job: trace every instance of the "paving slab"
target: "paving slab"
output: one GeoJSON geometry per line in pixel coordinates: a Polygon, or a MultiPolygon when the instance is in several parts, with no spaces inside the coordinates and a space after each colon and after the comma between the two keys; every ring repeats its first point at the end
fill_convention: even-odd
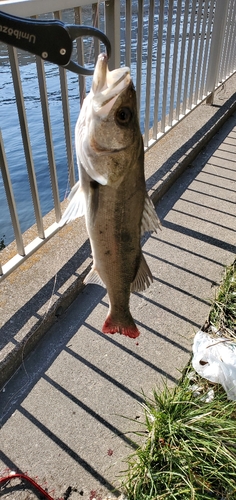
{"type": "MultiPolygon", "coordinates": [[[[0,431],[1,452],[0,457],[0,472],[7,468],[25,472],[47,486],[54,498],[96,500],[120,497],[122,472],[127,468],[125,460],[142,440],[134,431],[140,428],[143,412],[144,395],[151,396],[154,387],[161,387],[165,381],[171,386],[179,379],[181,371],[189,361],[194,334],[203,324],[208,315],[211,300],[223,275],[224,267],[234,261],[236,246],[236,114],[233,114],[205,148],[176,181],[156,206],[163,227],[162,231],[147,237],[143,242],[143,252],[153,274],[154,282],[146,292],[133,294],[131,300],[131,312],[142,334],[135,340],[118,335],[102,335],[101,328],[108,309],[107,295],[103,288],[89,285],[81,291],[72,304],[57,320],[1,392],[0,412],[2,427],[0,431]]],[[[2,497],[18,499],[22,493],[4,491],[2,497]]]]}

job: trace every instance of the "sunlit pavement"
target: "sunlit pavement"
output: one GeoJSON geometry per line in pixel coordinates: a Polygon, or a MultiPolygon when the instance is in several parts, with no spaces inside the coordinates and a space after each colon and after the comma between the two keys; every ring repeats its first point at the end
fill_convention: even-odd
{"type": "MultiPolygon", "coordinates": [[[[164,380],[173,385],[190,359],[194,334],[203,324],[208,315],[211,300],[222,277],[225,265],[231,264],[234,259],[236,238],[236,114],[234,114],[165,195],[156,207],[163,226],[163,230],[146,238],[143,247],[143,252],[153,274],[153,285],[143,293],[135,293],[131,299],[131,312],[142,334],[135,340],[118,335],[105,335],[100,332],[107,313],[108,301],[104,288],[89,285],[79,295],[67,311],[59,319],[5,387],[1,395],[0,409],[2,420],[0,435],[1,448],[0,473],[7,468],[26,472],[48,488],[54,498],[63,497],[68,490],[70,499],[100,500],[113,493],[117,498],[120,494],[120,472],[126,470],[127,465],[124,461],[140,441],[133,431],[138,430],[143,413],[142,405],[145,395],[150,396],[154,387],[162,385],[164,380]]],[[[12,498],[17,499],[23,492],[15,492],[12,498]]]]}

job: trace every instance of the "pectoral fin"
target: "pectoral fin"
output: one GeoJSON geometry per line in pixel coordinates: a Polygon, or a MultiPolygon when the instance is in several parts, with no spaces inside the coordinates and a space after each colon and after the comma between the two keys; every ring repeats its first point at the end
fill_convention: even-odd
{"type": "Polygon", "coordinates": [[[84,215],[85,215],[85,199],[83,190],[80,185],[80,181],[78,181],[73,187],[69,195],[68,199],[70,202],[63,215],[59,223],[60,227],[67,223],[75,219],[84,215]]]}
{"type": "Polygon", "coordinates": [[[151,231],[157,232],[157,229],[161,229],[161,223],[155,211],[154,205],[153,204],[147,193],[146,194],[145,201],[142,220],[141,223],[141,236],[146,232],[153,232],[151,231]]]}
{"type": "Polygon", "coordinates": [[[142,291],[149,287],[151,283],[153,280],[151,272],[147,263],[143,255],[144,254],[141,254],[141,258],[140,265],[135,278],[131,285],[131,292],[137,292],[142,291]]]}

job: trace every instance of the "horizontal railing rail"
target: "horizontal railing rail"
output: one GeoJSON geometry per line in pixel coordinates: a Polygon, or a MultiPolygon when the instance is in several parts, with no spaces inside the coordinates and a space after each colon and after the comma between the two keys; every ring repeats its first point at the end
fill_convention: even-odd
{"type": "MultiPolygon", "coordinates": [[[[132,77],[136,87],[139,114],[145,149],[149,148],[208,96],[212,96],[216,88],[229,78],[236,70],[236,51],[235,38],[236,0],[146,0],[111,0],[91,4],[90,0],[67,0],[65,9],[65,0],[0,0],[0,11],[23,17],[57,18],[69,23],[96,25],[107,34],[111,42],[112,50],[110,69],[124,65],[130,66],[132,77]]],[[[0,248],[14,240],[16,245],[15,255],[5,262],[4,252],[0,252],[0,280],[5,277],[20,264],[59,229],[58,223],[61,216],[61,202],[77,179],[77,171],[74,158],[74,128],[82,100],[90,88],[91,78],[79,77],[49,63],[44,63],[41,59],[0,43],[0,163],[1,167],[0,186],[0,248]],[[26,242],[25,231],[35,223],[35,238],[26,242]],[[52,209],[54,214],[49,219],[44,217],[52,209]]],[[[74,57],[79,63],[94,66],[98,53],[102,48],[97,41],[77,39],[74,49],[74,57]]]]}

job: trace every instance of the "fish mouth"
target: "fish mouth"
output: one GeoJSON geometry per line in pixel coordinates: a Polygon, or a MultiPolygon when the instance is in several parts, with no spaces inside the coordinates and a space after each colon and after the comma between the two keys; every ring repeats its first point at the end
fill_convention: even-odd
{"type": "Polygon", "coordinates": [[[92,86],[93,94],[93,108],[95,112],[103,115],[107,115],[110,111],[120,93],[125,90],[128,86],[131,80],[130,72],[130,68],[126,67],[119,68],[109,72],[108,65],[108,60],[107,55],[102,53],[98,57],[98,58],[94,73],[92,86]]]}

